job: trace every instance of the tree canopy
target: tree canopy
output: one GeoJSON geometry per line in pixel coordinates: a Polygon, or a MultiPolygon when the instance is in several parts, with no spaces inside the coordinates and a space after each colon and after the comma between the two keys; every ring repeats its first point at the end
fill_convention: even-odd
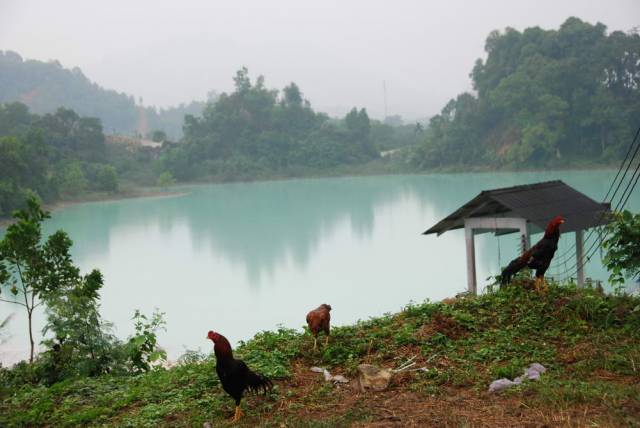
{"type": "Polygon", "coordinates": [[[0,104],[0,216],[7,216],[12,210],[23,206],[26,194],[35,193],[45,201],[52,201],[61,196],[77,196],[85,190],[96,190],[112,192],[118,190],[118,174],[114,167],[107,164],[107,150],[100,120],[95,118],[81,117],[72,110],[60,108],[54,113],[46,114],[42,116],[31,114],[26,106],[20,103],[0,104]]]}
{"type": "Polygon", "coordinates": [[[183,143],[163,153],[162,159],[166,170],[181,180],[203,177],[230,178],[253,177],[261,171],[275,172],[296,168],[308,168],[323,169],[369,161],[378,157],[378,152],[371,139],[371,122],[365,109],[354,109],[342,120],[332,120],[325,114],[315,112],[297,85],[292,83],[284,88],[281,94],[276,90],[267,88],[261,75],[253,83],[247,69],[243,68],[234,76],[235,90],[230,93],[224,93],[214,102],[210,102],[205,108],[201,117],[187,115],[185,119],[183,143]]]}
{"type": "Polygon", "coordinates": [[[618,31],[607,34],[605,25],[599,23],[594,25],[573,17],[566,20],[558,30],[544,30],[538,27],[528,28],[521,32],[508,27],[504,32],[494,31],[488,36],[485,46],[487,60],[478,59],[471,73],[475,94],[463,93],[453,99],[432,119],[423,144],[414,152],[412,160],[417,167],[426,168],[444,165],[501,165],[562,166],[586,160],[607,162],[620,157],[640,123],[640,35],[636,32],[625,33],[618,31]]]}

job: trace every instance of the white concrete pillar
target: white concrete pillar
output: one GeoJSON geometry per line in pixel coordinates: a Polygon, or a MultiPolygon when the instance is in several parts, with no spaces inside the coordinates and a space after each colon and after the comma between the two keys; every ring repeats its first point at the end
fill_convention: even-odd
{"type": "Polygon", "coordinates": [[[465,224],[465,232],[467,267],[467,276],[468,290],[471,294],[476,295],[477,293],[476,270],[475,265],[475,256],[474,233],[473,226],[472,228],[469,224],[465,224]]]}

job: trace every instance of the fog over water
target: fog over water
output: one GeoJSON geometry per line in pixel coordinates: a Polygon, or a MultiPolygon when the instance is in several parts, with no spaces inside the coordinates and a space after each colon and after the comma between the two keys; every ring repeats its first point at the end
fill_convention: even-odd
{"type": "Polygon", "coordinates": [[[280,88],[294,80],[316,108],[334,115],[342,115],[354,105],[367,108],[373,117],[384,116],[383,80],[387,86],[389,114],[400,114],[408,119],[423,118],[437,113],[449,99],[471,87],[469,73],[476,59],[484,56],[484,42],[490,31],[510,26],[520,30],[530,26],[556,28],[571,15],[593,23],[601,21],[611,30],[627,31],[640,24],[640,2],[634,1],[489,1],[477,2],[455,1],[348,1],[303,2],[294,0],[233,2],[188,0],[178,2],[146,1],[120,1],[102,2],[70,1],[0,0],[0,49],[16,51],[26,58],[42,60],[57,59],[66,67],[80,67],[87,76],[101,85],[141,97],[147,105],[167,106],[204,98],[209,90],[228,91],[232,86],[231,76],[242,66],[247,66],[253,75],[265,74],[268,87],[280,88]]]}

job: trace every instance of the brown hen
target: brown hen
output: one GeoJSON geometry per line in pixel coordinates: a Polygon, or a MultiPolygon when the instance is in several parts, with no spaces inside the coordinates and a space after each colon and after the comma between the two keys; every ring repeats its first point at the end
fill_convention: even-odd
{"type": "Polygon", "coordinates": [[[308,326],[314,338],[314,352],[317,348],[317,337],[319,332],[322,331],[326,334],[325,346],[328,345],[330,330],[330,316],[331,306],[327,304],[323,304],[308,313],[306,319],[308,326]]]}

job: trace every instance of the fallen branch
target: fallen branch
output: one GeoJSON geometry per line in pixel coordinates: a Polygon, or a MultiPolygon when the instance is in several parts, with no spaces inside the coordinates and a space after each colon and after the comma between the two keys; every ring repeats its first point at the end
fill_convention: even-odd
{"type": "Polygon", "coordinates": [[[417,363],[413,362],[411,363],[406,365],[402,367],[397,369],[396,369],[391,370],[395,373],[397,373],[405,371],[416,364],[417,363]]]}
{"type": "Polygon", "coordinates": [[[434,354],[426,360],[427,363],[434,359],[436,357],[440,355],[437,353],[435,354],[434,354]]]}
{"type": "Polygon", "coordinates": [[[408,360],[404,363],[400,365],[397,369],[391,370],[394,372],[399,372],[404,370],[407,368],[413,366],[411,365],[415,365],[415,362],[413,362],[417,357],[417,355],[414,355],[413,357],[408,360]]]}
{"type": "MultiPolygon", "coordinates": [[[[425,366],[417,368],[410,368],[416,365],[415,358],[416,360],[417,355],[408,360],[408,361],[404,363],[398,368],[391,371],[397,373],[404,372],[423,371],[428,372],[429,368],[425,366]]],[[[425,362],[428,363],[439,355],[436,353],[429,357],[425,362]]]]}

